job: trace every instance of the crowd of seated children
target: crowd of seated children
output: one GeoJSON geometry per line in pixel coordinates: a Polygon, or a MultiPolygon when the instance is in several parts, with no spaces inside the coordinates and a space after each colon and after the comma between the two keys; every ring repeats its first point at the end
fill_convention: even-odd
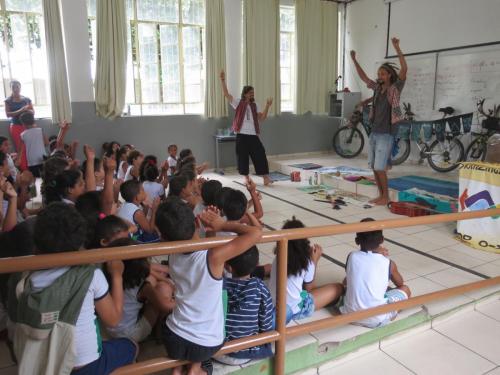
{"type": "MultiPolygon", "coordinates": [[[[18,214],[24,211],[30,184],[34,183],[31,172],[12,169],[8,140],[0,138],[0,200],[3,204],[1,215],[0,256],[53,253],[105,247],[131,246],[141,242],[190,240],[213,235],[234,235],[230,242],[208,250],[170,255],[167,266],[155,263],[155,259],[136,259],[97,265],[62,267],[22,274],[0,276],[0,329],[4,310],[9,310],[10,334],[21,374],[29,374],[41,367],[52,373],[103,374],[135,360],[138,349],[137,344],[148,336],[156,323],[160,322],[163,333],[163,341],[169,357],[191,361],[189,374],[211,373],[211,359],[224,342],[272,330],[275,322],[276,264],[258,266],[258,250],[255,245],[262,233],[261,219],[264,212],[256,186],[250,178],[246,182],[247,193],[222,185],[218,180],[206,180],[198,176],[207,165],[198,165],[190,149],[182,150],[177,160],[177,145],[168,146],[169,159],[159,167],[156,156],[143,154],[131,146],[110,142],[103,148],[103,159],[97,158],[91,146],[83,146],[84,161],[81,166],[64,148],[59,136],[58,145],[38,171],[42,179],[42,208],[25,222],[18,214]],[[34,351],[43,349],[33,343],[40,331],[45,332],[42,340],[62,340],[55,346],[45,346],[44,355],[33,356],[34,351]],[[57,319],[43,311],[39,296],[50,302],[51,310],[61,312],[57,319]],[[101,341],[100,329],[113,339],[101,341]],[[223,303],[223,290],[228,294],[227,307],[223,303]],[[32,297],[38,302],[28,308],[28,300],[32,297]],[[54,292],[61,288],[66,291],[63,297],[54,292]],[[262,280],[270,275],[269,289],[262,280]],[[68,332],[66,336],[52,335],[58,332],[68,332]],[[53,347],[65,349],[54,352],[53,347]]],[[[361,249],[348,256],[345,283],[333,283],[316,287],[314,280],[322,249],[306,240],[290,240],[288,246],[286,322],[309,317],[316,310],[333,303],[346,291],[341,312],[346,313],[408,298],[410,293],[396,267],[386,256],[381,231],[357,233],[356,241],[361,249]],[[387,290],[389,280],[395,284],[395,289],[387,290]]],[[[226,364],[239,364],[273,355],[269,344],[215,358],[226,364]]],[[[358,323],[371,327],[385,324],[397,316],[396,312],[358,323]]],[[[284,224],[283,229],[304,228],[303,223],[294,218],[284,224]]],[[[175,368],[173,374],[182,374],[183,368],[175,368]]],[[[63,125],[59,131],[65,134],[69,126],[63,125]]]]}
{"type": "MultiPolygon", "coordinates": [[[[341,313],[345,314],[374,307],[388,303],[393,303],[408,299],[411,295],[410,289],[405,285],[402,277],[395,263],[387,257],[388,251],[382,245],[384,238],[381,230],[357,233],[355,240],[360,250],[349,253],[346,263],[346,276],[344,283],[346,290],[343,304],[340,308],[341,313]],[[392,289],[389,286],[389,281],[393,282],[396,287],[392,289]]],[[[394,311],[389,313],[371,317],[356,323],[371,328],[385,325],[396,318],[398,312],[394,311]]],[[[367,217],[360,222],[367,222],[374,220],[367,217]]]]}

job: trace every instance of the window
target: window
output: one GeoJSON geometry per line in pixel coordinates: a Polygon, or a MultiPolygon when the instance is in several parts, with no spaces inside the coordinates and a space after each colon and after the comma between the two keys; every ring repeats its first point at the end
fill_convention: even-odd
{"type": "Polygon", "coordinates": [[[295,86],[295,11],[293,6],[280,6],[280,70],[281,92],[281,110],[284,112],[292,112],[294,108],[295,86]]]}
{"type": "MultiPolygon", "coordinates": [[[[202,114],[204,109],[205,69],[204,58],[204,27],[205,17],[204,0],[127,0],[128,38],[126,111],[131,115],[186,114],[202,114]]],[[[96,33],[95,20],[95,0],[89,0],[89,34],[92,62],[92,71],[95,72],[96,33]]]]}
{"type": "MultiPolygon", "coordinates": [[[[2,83],[1,88],[4,99],[11,95],[10,82],[13,78],[21,82],[21,94],[31,99],[34,106],[36,117],[51,117],[49,83],[42,6],[42,0],[0,0],[0,64],[2,83]]],[[[2,107],[0,117],[5,118],[5,112],[2,107]]],[[[0,100],[0,106],[4,106],[3,100],[0,100]]]]}

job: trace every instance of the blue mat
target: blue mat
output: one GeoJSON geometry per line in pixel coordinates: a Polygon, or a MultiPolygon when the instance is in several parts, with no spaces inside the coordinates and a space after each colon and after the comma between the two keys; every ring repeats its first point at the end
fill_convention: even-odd
{"type": "Polygon", "coordinates": [[[454,198],[458,198],[459,185],[455,182],[434,179],[432,178],[416,176],[406,176],[398,178],[389,179],[389,187],[398,191],[409,190],[407,189],[416,188],[432,193],[449,196],[454,198]]]}
{"type": "Polygon", "coordinates": [[[269,173],[269,177],[270,177],[272,181],[290,181],[290,176],[282,173],[280,172],[274,171],[269,173]]]}

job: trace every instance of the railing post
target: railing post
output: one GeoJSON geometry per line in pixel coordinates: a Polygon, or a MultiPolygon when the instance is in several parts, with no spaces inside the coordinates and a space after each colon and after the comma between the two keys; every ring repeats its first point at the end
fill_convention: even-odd
{"type": "Polygon", "coordinates": [[[285,375],[285,358],[286,354],[285,350],[286,342],[286,303],[287,269],[287,261],[288,239],[283,239],[279,241],[277,256],[277,283],[276,287],[277,293],[277,302],[276,329],[279,333],[279,338],[275,346],[274,373],[276,375],[285,375]]]}

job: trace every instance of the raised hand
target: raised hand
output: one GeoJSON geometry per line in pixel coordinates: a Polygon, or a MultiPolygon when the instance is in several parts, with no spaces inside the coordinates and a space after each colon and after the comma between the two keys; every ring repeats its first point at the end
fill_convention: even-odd
{"type": "Polygon", "coordinates": [[[106,157],[108,158],[104,158],[104,167],[106,172],[114,173],[114,172],[116,169],[117,164],[116,159],[106,157]]]}
{"type": "Polygon", "coordinates": [[[396,49],[400,47],[399,46],[400,40],[398,38],[394,37],[390,39],[392,40],[391,41],[395,49],[396,47],[396,49]]]}
{"type": "Polygon", "coordinates": [[[351,49],[350,54],[352,60],[356,60],[356,51],[352,50],[351,49]]]}
{"type": "Polygon", "coordinates": [[[10,182],[6,182],[3,186],[2,191],[3,189],[4,194],[8,196],[9,198],[13,198],[17,197],[17,193],[16,191],[10,182]]]}
{"type": "Polygon", "coordinates": [[[268,98],[266,101],[266,106],[270,107],[271,106],[273,102],[273,98],[268,98]]]}
{"type": "Polygon", "coordinates": [[[70,124],[65,120],[63,121],[59,124],[59,127],[62,129],[68,129],[70,126],[70,124]]]}
{"type": "Polygon", "coordinates": [[[225,81],[225,74],[224,70],[222,70],[221,69],[220,76],[221,81],[225,81]]]}
{"type": "Polygon", "coordinates": [[[223,218],[217,213],[210,209],[206,209],[206,210],[202,212],[199,216],[200,219],[204,226],[206,230],[207,231],[211,231],[216,232],[221,230],[225,222],[223,218]]]}
{"type": "Polygon", "coordinates": [[[95,150],[89,145],[85,144],[83,150],[84,148],[84,153],[86,157],[87,160],[91,160],[95,159],[95,150]]]}

